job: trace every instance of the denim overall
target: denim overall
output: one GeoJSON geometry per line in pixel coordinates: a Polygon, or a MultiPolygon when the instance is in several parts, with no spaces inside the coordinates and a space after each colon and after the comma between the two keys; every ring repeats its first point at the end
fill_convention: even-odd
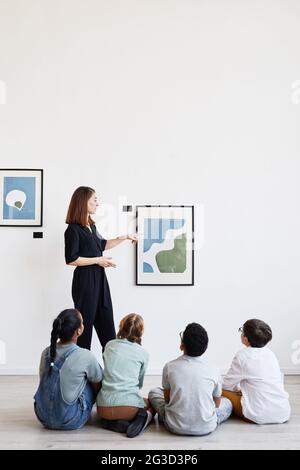
{"type": "Polygon", "coordinates": [[[82,393],[74,403],[69,404],[64,401],[62,396],[60,382],[60,371],[64,363],[68,358],[79,346],[73,345],[62,357],[55,361],[50,374],[49,375],[50,359],[50,351],[46,355],[46,362],[44,371],[37,391],[34,397],[35,402],[34,407],[36,415],[39,420],[45,427],[50,429],[71,430],[77,429],[81,427],[86,423],[90,416],[94,401],[94,396],[91,384],[88,381],[82,393]]]}

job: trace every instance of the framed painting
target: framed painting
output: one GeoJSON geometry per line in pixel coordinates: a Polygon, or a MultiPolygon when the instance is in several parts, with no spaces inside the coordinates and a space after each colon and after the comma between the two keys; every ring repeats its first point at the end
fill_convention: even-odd
{"type": "Polygon", "coordinates": [[[137,231],[140,235],[140,241],[136,245],[136,285],[186,285],[194,285],[194,240],[193,236],[194,230],[194,206],[189,206],[177,205],[167,206],[162,205],[158,206],[139,205],[136,208],[137,231]]]}
{"type": "Polygon", "coordinates": [[[43,169],[0,169],[0,226],[11,226],[18,227],[33,226],[42,226],[43,220],[43,169]]]}

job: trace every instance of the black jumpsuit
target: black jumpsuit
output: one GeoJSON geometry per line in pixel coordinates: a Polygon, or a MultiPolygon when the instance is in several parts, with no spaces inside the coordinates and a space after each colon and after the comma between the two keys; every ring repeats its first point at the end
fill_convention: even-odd
{"type": "MultiPolygon", "coordinates": [[[[93,326],[94,326],[103,350],[107,342],[116,338],[115,325],[114,327],[113,312],[110,291],[104,268],[96,265],[76,267],[73,277],[72,288],[72,295],[74,303],[74,307],[79,310],[82,315],[84,324],[84,332],[78,339],[77,345],[83,348],[90,349],[91,345],[93,326]]],[[[91,230],[87,227],[82,226],[78,224],[70,224],[65,232],[65,259],[67,264],[73,262],[79,257],[101,257],[107,241],[97,231],[95,225],[91,225],[91,230]]]]}

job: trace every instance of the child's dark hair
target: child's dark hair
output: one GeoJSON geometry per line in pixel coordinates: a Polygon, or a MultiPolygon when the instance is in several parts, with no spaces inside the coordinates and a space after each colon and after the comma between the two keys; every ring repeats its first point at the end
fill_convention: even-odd
{"type": "Polygon", "coordinates": [[[58,339],[62,340],[64,342],[72,341],[71,340],[75,332],[81,325],[82,320],[79,311],[76,309],[67,309],[62,311],[54,321],[53,324],[53,328],[51,333],[50,354],[50,364],[51,362],[50,373],[56,356],[56,346],[58,339]]]}
{"type": "Polygon", "coordinates": [[[191,323],[187,325],[187,326],[184,332],[183,331],[182,341],[185,347],[186,354],[193,357],[202,356],[206,350],[208,345],[208,335],[206,331],[200,324],[196,323],[191,323]]]}
{"type": "Polygon", "coordinates": [[[243,328],[243,334],[248,340],[251,346],[255,348],[261,348],[265,346],[272,338],[272,331],[270,326],[264,322],[258,319],[250,319],[244,323],[243,328]]]}
{"type": "Polygon", "coordinates": [[[142,317],[137,314],[133,313],[127,315],[120,321],[119,330],[117,334],[117,339],[126,339],[131,342],[141,344],[141,339],[143,334],[144,328],[144,322],[142,317]]]}

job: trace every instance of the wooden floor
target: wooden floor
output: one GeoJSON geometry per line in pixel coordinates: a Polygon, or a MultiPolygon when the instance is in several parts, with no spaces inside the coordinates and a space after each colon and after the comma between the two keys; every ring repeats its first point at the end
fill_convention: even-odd
{"type": "MultiPolygon", "coordinates": [[[[94,410],[92,421],[79,431],[51,431],[43,429],[36,419],[33,410],[33,402],[32,398],[37,384],[37,377],[29,376],[0,376],[0,449],[110,449],[120,450],[137,449],[159,449],[163,450],[174,449],[182,450],[219,449],[300,449],[300,376],[290,376],[286,378],[286,387],[290,395],[292,410],[292,417],[289,423],[280,425],[259,426],[242,422],[238,419],[232,418],[222,425],[211,435],[202,437],[183,437],[170,434],[156,419],[142,435],[134,439],[129,439],[124,435],[111,432],[102,429],[97,426],[97,421],[94,410]]],[[[150,389],[160,384],[160,376],[155,376],[146,377],[143,392],[145,397],[150,389]]]]}

